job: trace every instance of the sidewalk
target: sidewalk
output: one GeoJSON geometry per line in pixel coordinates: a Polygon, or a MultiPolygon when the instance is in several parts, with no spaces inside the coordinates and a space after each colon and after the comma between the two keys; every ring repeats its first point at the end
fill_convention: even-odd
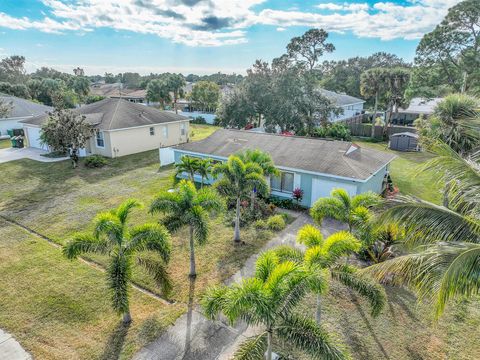
{"type": "MultiPolygon", "coordinates": [[[[233,327],[221,321],[212,322],[203,317],[199,308],[193,305],[193,297],[191,297],[188,312],[182,316],[161,336],[156,340],[139,351],[132,359],[137,360],[227,360],[233,355],[239,343],[256,333],[256,329],[249,327],[241,323],[233,327]]],[[[297,219],[263,247],[260,253],[275,246],[284,245],[294,245],[297,232],[302,226],[313,221],[308,215],[296,213],[297,219]]],[[[243,268],[231,277],[226,283],[240,282],[243,278],[251,277],[254,273],[254,266],[259,254],[254,254],[247,260],[243,268]]],[[[340,225],[332,220],[325,220],[321,230],[326,235],[339,230],[340,225]]],[[[194,282],[190,292],[194,294],[194,282]]]]}
{"type": "Polygon", "coordinates": [[[32,358],[21,346],[11,335],[7,333],[0,329],[0,360],[31,360],[32,358]]]}

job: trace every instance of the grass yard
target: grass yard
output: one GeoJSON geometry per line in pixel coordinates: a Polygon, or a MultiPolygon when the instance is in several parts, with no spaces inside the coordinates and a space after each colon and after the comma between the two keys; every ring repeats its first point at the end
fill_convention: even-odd
{"type": "Polygon", "coordinates": [[[201,140],[207,137],[220,128],[216,126],[210,125],[190,124],[190,138],[192,141],[196,141],[201,140]]]}
{"type": "Polygon", "coordinates": [[[3,139],[5,140],[0,140],[0,149],[9,148],[11,147],[11,141],[8,139],[3,139]]]}
{"type": "Polygon", "coordinates": [[[391,162],[390,171],[393,182],[399,189],[402,194],[407,195],[415,196],[434,203],[440,204],[442,200],[441,190],[435,182],[435,174],[431,172],[425,172],[419,173],[419,166],[433,157],[432,154],[425,152],[403,152],[393,151],[388,149],[386,143],[373,143],[355,139],[354,142],[362,146],[368,147],[387,152],[394,153],[398,157],[391,162]]]}

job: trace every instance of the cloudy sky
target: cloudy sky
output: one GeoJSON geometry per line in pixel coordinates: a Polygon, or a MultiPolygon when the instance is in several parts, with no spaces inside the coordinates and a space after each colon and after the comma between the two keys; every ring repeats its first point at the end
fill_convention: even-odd
{"type": "Polygon", "coordinates": [[[282,54],[286,45],[291,37],[300,35],[311,27],[322,27],[330,33],[330,39],[338,49],[328,59],[339,59],[381,51],[392,52],[412,61],[419,38],[431,30],[459,0],[392,0],[388,1],[286,0],[0,0],[0,56],[19,54],[27,56],[29,71],[41,66],[50,66],[69,72],[76,66],[82,66],[88,74],[111,72],[136,71],[142,73],[172,71],[186,73],[210,73],[218,71],[243,73],[258,57],[267,61],[282,54]]]}

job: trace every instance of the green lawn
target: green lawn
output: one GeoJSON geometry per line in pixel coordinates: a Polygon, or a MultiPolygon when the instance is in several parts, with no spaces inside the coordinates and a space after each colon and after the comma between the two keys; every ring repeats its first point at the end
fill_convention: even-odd
{"type": "Polygon", "coordinates": [[[206,138],[218,129],[220,129],[220,127],[209,125],[190,124],[190,136],[191,140],[196,141],[206,138]]]}
{"type": "Polygon", "coordinates": [[[390,171],[393,182],[399,189],[402,194],[415,196],[434,203],[440,204],[442,199],[441,188],[435,183],[436,175],[431,172],[419,172],[419,166],[426,161],[432,158],[432,154],[425,152],[401,152],[389,150],[385,143],[372,143],[354,139],[354,142],[362,146],[368,147],[387,152],[393,153],[398,157],[391,162],[390,171]]]}
{"type": "Polygon", "coordinates": [[[4,140],[0,140],[0,149],[9,148],[11,147],[11,141],[8,139],[4,140]]]}

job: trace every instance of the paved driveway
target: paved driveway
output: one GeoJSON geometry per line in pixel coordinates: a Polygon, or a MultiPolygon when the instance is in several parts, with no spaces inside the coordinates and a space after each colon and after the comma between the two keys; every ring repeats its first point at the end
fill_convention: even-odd
{"type": "MultiPolygon", "coordinates": [[[[187,313],[180,317],[173,326],[169,327],[166,332],[154,341],[139,351],[132,359],[137,360],[225,360],[230,359],[237,348],[245,339],[258,333],[259,328],[249,327],[239,321],[234,328],[224,321],[209,321],[201,313],[201,309],[193,303],[195,283],[191,282],[190,295],[187,313]]],[[[296,213],[297,219],[274,238],[268,242],[260,252],[264,251],[279,245],[296,245],[296,233],[303,225],[312,223],[312,219],[308,215],[296,213]]],[[[231,284],[253,275],[255,264],[259,254],[255,254],[248,259],[243,268],[231,277],[226,283],[231,284]]],[[[345,229],[344,225],[334,220],[325,219],[321,228],[323,235],[327,236],[337,231],[345,229]]]]}
{"type": "Polygon", "coordinates": [[[7,162],[26,158],[42,162],[54,162],[63,160],[68,159],[68,157],[56,158],[49,158],[40,155],[48,153],[47,151],[39,149],[31,148],[7,148],[5,149],[0,149],[0,163],[3,163],[7,162]]]}

